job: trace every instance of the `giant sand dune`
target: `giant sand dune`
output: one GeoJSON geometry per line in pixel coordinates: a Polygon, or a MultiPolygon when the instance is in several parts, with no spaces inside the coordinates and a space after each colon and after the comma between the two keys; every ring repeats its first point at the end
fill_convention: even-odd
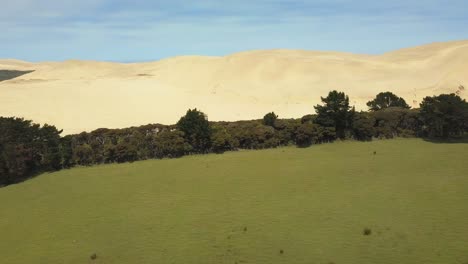
{"type": "Polygon", "coordinates": [[[365,103],[381,91],[391,91],[405,98],[410,105],[417,106],[423,97],[443,93],[456,93],[467,99],[468,77],[468,41],[457,42],[437,43],[376,55],[362,55],[346,53],[293,50],[264,50],[243,52],[222,57],[184,56],[171,58],[149,63],[116,63],[72,60],[61,62],[32,63],[14,60],[0,60],[0,70],[34,70],[34,72],[0,83],[0,116],[16,116],[31,119],[36,122],[53,124],[63,129],[65,134],[87,131],[102,127],[117,128],[153,123],[173,124],[189,108],[197,107],[207,113],[210,120],[235,120],[260,118],[267,112],[274,111],[282,117],[297,117],[314,112],[313,105],[320,103],[320,97],[335,89],[346,92],[357,109],[367,109],[365,103]]]}

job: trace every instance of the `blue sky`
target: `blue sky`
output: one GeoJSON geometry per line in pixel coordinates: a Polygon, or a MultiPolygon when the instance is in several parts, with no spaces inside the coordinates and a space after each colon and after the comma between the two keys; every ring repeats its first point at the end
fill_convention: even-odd
{"type": "Polygon", "coordinates": [[[468,0],[320,0],[243,0],[231,1],[211,0],[173,1],[152,0],[2,0],[0,12],[0,58],[14,58],[31,61],[42,61],[75,59],[122,61],[149,61],[179,55],[224,55],[244,50],[281,48],[319,50],[332,50],[358,53],[377,54],[400,48],[440,41],[468,39],[468,0]]]}

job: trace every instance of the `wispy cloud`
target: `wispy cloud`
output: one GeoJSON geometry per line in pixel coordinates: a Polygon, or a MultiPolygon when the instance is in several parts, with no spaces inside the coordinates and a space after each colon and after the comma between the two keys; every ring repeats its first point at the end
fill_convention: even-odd
{"type": "Polygon", "coordinates": [[[0,57],[12,57],[29,60],[60,60],[70,58],[108,60],[151,60],[169,56],[189,54],[218,55],[249,49],[288,48],[336,50],[367,53],[378,53],[397,48],[429,42],[468,38],[468,19],[464,12],[468,7],[466,0],[377,1],[323,0],[312,1],[298,0],[217,1],[213,0],[185,1],[179,0],[166,1],[120,0],[41,0],[17,0],[6,2],[0,10],[0,25],[3,29],[0,39],[0,57]]]}

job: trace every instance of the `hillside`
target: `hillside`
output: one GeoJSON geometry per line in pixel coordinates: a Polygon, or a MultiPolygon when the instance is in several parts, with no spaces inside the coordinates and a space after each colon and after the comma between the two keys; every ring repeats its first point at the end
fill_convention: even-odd
{"type": "Polygon", "coordinates": [[[2,264],[46,263],[107,263],[117,264],[140,263],[172,263],[176,264],[197,263],[211,264],[260,263],[278,264],[341,263],[353,264],[372,263],[384,264],[447,263],[468,263],[468,257],[468,206],[468,165],[460,159],[468,155],[466,144],[436,144],[417,139],[400,139],[365,143],[351,142],[326,144],[304,149],[294,148],[232,152],[221,155],[203,155],[170,160],[150,160],[142,162],[71,169],[43,175],[23,183],[0,188],[2,207],[0,211],[0,252],[2,264]],[[367,227],[372,232],[367,236],[362,233],[367,227]],[[98,255],[95,261],[89,259],[94,252],[98,255]]]}
{"type": "Polygon", "coordinates": [[[189,108],[198,107],[208,114],[211,120],[233,120],[261,118],[266,112],[274,111],[282,117],[300,117],[313,111],[313,105],[320,103],[320,98],[334,88],[349,93],[352,103],[359,109],[366,109],[365,103],[381,91],[391,91],[403,97],[413,106],[417,106],[423,97],[436,94],[457,92],[465,99],[468,95],[464,88],[468,86],[468,40],[455,42],[438,43],[396,51],[374,56],[344,53],[295,50],[264,50],[243,52],[222,57],[187,56],[171,58],[149,63],[131,63],[127,64],[73,60],[61,62],[30,63],[13,60],[0,60],[0,69],[19,70],[34,70],[34,72],[0,83],[0,115],[25,117],[41,123],[50,123],[64,129],[67,134],[104,127],[115,128],[156,122],[170,124],[175,122],[189,108]]]}

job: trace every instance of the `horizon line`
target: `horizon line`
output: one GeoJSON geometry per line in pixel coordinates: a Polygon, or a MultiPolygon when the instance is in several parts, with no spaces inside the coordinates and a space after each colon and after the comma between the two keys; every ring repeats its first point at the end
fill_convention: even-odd
{"type": "Polygon", "coordinates": [[[374,56],[381,56],[390,53],[413,48],[422,47],[438,44],[446,43],[447,44],[453,44],[461,42],[468,42],[468,38],[466,39],[461,39],[446,41],[435,41],[413,46],[409,46],[401,48],[397,48],[387,51],[380,53],[375,54],[367,53],[360,53],[344,51],[332,50],[303,49],[285,48],[251,49],[228,53],[221,55],[214,55],[192,54],[185,54],[177,55],[145,60],[108,60],[82,59],[72,58],[61,60],[50,60],[32,61],[20,59],[12,58],[0,58],[0,61],[14,61],[38,64],[42,63],[53,62],[58,62],[56,63],[72,61],[95,62],[100,62],[117,63],[124,64],[141,63],[145,63],[161,61],[167,59],[182,57],[196,57],[219,58],[227,57],[232,56],[237,54],[253,52],[266,51],[298,51],[313,52],[334,53],[338,53],[351,55],[374,56]]]}

